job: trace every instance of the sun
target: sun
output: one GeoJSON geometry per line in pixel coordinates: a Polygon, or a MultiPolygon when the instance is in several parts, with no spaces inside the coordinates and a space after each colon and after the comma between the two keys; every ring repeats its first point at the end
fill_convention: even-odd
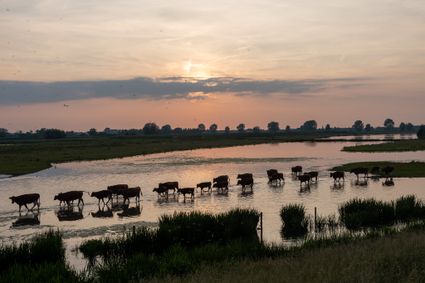
{"type": "Polygon", "coordinates": [[[195,63],[191,61],[193,60],[188,60],[183,62],[182,67],[183,72],[183,76],[196,78],[203,79],[207,79],[212,77],[208,69],[209,69],[207,65],[202,63],[195,63]]]}

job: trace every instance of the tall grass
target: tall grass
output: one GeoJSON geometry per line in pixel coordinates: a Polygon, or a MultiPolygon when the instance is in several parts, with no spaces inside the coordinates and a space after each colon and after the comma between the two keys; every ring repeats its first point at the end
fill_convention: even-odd
{"type": "Polygon", "coordinates": [[[283,226],[281,232],[282,236],[288,238],[299,237],[305,235],[308,231],[309,220],[306,216],[306,212],[304,206],[300,204],[290,204],[283,207],[280,212],[280,216],[283,222],[283,226]]]}
{"type": "Polygon", "coordinates": [[[417,200],[414,195],[407,195],[409,196],[404,196],[396,200],[395,205],[395,213],[397,221],[402,222],[407,222],[421,219],[425,219],[425,207],[422,201],[417,200]]]}
{"type": "Polygon", "coordinates": [[[360,199],[353,199],[342,204],[339,208],[340,220],[345,225],[347,229],[351,229],[355,230],[363,228],[377,228],[386,225],[390,225],[394,224],[395,218],[394,209],[392,204],[387,202],[379,201],[372,199],[368,199],[364,200],[360,199]]]}

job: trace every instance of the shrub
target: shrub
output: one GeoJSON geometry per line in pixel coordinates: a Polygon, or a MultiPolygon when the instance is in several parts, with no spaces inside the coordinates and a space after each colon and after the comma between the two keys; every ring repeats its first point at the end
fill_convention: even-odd
{"type": "Polygon", "coordinates": [[[395,217],[393,208],[392,204],[372,199],[363,200],[359,199],[354,199],[342,204],[339,208],[340,218],[342,223],[346,226],[347,229],[352,229],[354,230],[364,228],[374,228],[385,225],[390,225],[394,224],[395,217]]]}
{"type": "Polygon", "coordinates": [[[283,207],[280,212],[280,216],[282,220],[283,224],[282,231],[282,236],[291,238],[292,237],[297,237],[302,236],[306,234],[308,230],[308,224],[309,222],[305,214],[305,206],[298,204],[290,204],[283,207]]]}
{"type": "Polygon", "coordinates": [[[395,212],[396,220],[402,222],[408,222],[413,220],[422,219],[424,218],[425,214],[425,208],[422,203],[422,202],[415,199],[417,198],[413,195],[407,195],[409,196],[404,196],[396,200],[395,207],[395,212]]]}

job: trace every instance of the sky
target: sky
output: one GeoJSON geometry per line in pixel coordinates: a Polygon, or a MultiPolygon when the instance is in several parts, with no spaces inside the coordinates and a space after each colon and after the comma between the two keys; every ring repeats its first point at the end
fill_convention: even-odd
{"type": "Polygon", "coordinates": [[[389,117],[397,122],[425,123],[425,0],[297,0],[191,0],[120,1],[110,0],[0,0],[0,127],[11,131],[43,128],[59,128],[69,130],[80,130],[112,128],[142,128],[145,123],[170,124],[174,127],[196,127],[200,123],[217,123],[219,129],[244,123],[249,127],[258,126],[264,129],[269,121],[278,121],[281,126],[299,127],[305,120],[316,119],[319,125],[350,126],[357,118],[377,126],[389,117]]]}

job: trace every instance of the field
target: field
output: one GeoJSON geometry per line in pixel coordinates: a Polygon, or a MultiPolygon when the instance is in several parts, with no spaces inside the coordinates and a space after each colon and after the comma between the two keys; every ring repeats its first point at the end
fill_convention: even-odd
{"type": "Polygon", "coordinates": [[[408,162],[410,163],[396,162],[378,161],[376,162],[362,162],[350,163],[339,166],[332,168],[332,170],[344,171],[349,172],[354,168],[359,167],[365,167],[369,169],[369,170],[376,166],[382,168],[386,166],[390,166],[394,167],[394,171],[391,175],[394,177],[425,177],[425,162],[408,162]]]}
{"type": "Polygon", "coordinates": [[[295,133],[275,136],[267,135],[216,135],[182,136],[132,137],[100,137],[90,138],[47,140],[10,141],[4,140],[0,143],[0,174],[10,175],[14,176],[36,172],[50,167],[52,163],[57,163],[73,161],[96,160],[126,157],[131,156],[180,150],[188,150],[202,148],[225,147],[233,146],[298,141],[311,141],[317,138],[325,137],[325,134],[309,134],[295,133]]]}
{"type": "Polygon", "coordinates": [[[344,146],[343,151],[352,152],[392,152],[415,151],[421,151],[425,150],[425,140],[397,140],[399,141],[390,142],[375,144],[361,145],[345,147],[344,146]]]}

